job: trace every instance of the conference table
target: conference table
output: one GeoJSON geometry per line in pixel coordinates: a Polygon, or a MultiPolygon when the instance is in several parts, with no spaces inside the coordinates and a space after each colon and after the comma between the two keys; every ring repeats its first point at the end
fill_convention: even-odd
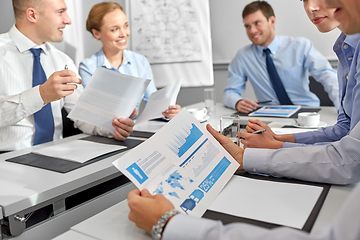
{"type": "MultiPolygon", "coordinates": [[[[82,222],[71,227],[70,230],[53,239],[59,240],[72,239],[94,240],[92,239],[106,239],[110,240],[114,239],[151,239],[151,237],[143,231],[139,229],[131,222],[126,218],[129,211],[126,200],[122,201],[119,202],[113,206],[82,222]]],[[[330,224],[340,207],[348,197],[355,185],[340,186],[332,185],[313,226],[311,231],[315,231],[324,228],[330,224]]],[[[216,104],[216,112],[211,114],[209,119],[202,124],[211,124],[214,128],[219,129],[219,116],[225,114],[232,114],[236,111],[224,107],[221,102],[216,104]]],[[[321,117],[321,121],[325,122],[329,125],[336,123],[337,112],[334,107],[321,107],[320,113],[321,117]]],[[[285,125],[293,125],[294,119],[258,117],[256,118],[268,123],[272,127],[280,128],[285,125]]],[[[150,129],[155,132],[166,123],[153,121],[149,121],[134,127],[139,131],[146,131],[150,129]]],[[[205,103],[196,103],[185,108],[203,108],[205,103]]],[[[241,125],[245,124],[250,117],[246,116],[241,116],[241,125]]]]}

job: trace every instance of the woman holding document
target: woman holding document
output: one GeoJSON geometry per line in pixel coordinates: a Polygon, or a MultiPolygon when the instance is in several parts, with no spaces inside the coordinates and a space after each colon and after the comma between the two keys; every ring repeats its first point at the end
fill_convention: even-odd
{"type": "MultiPolygon", "coordinates": [[[[130,33],[129,25],[125,14],[122,7],[118,3],[112,2],[101,2],[103,3],[96,4],[90,11],[86,24],[86,28],[94,37],[102,42],[103,48],[92,56],[80,63],[79,72],[82,79],[82,83],[86,88],[86,86],[97,67],[103,67],[128,75],[141,78],[150,79],[151,81],[142,98],[136,106],[136,110],[138,111],[142,99],[147,103],[151,94],[157,90],[154,83],[152,71],[148,60],[142,55],[126,49],[128,40],[130,33]]],[[[173,118],[180,110],[180,105],[172,105],[162,113],[167,118],[173,118]]]]}

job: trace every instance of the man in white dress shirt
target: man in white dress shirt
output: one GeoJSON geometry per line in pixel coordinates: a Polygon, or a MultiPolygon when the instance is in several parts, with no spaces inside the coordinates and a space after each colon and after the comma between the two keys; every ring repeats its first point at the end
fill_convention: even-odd
{"type": "MultiPolygon", "coordinates": [[[[71,110],[83,90],[80,79],[77,73],[77,68],[74,63],[68,56],[47,42],[61,42],[63,38],[63,30],[65,26],[71,23],[66,11],[67,7],[64,0],[13,0],[13,4],[16,22],[9,32],[0,35],[0,123],[0,151],[10,151],[30,147],[34,144],[35,126],[34,114],[42,109],[45,105],[50,104],[53,118],[48,121],[54,121],[54,131],[52,139],[57,140],[62,138],[62,124],[61,109],[65,108],[67,112],[71,110]],[[41,48],[40,62],[47,78],[46,83],[32,87],[34,54],[29,50],[41,48]]],[[[75,121],[75,126],[85,133],[113,137],[118,140],[125,140],[133,130],[134,122],[130,119],[121,119],[113,119],[114,132],[110,132],[83,122],[75,121]]],[[[130,117],[134,116],[135,112],[130,117]]]]}

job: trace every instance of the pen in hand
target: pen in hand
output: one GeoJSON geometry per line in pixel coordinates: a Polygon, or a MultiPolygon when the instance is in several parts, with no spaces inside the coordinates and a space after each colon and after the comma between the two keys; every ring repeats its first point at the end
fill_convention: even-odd
{"type": "Polygon", "coordinates": [[[262,129],[252,132],[252,134],[258,134],[262,133],[266,131],[266,129],[262,129]]]}
{"type": "MultiPolygon", "coordinates": [[[[266,131],[266,129],[261,129],[256,131],[255,131],[250,134],[260,134],[266,131]]],[[[243,139],[245,138],[239,137],[239,139],[243,139]]]]}
{"type": "Polygon", "coordinates": [[[266,100],[268,101],[263,101],[257,103],[259,104],[263,104],[273,102],[275,100],[266,100]]]}

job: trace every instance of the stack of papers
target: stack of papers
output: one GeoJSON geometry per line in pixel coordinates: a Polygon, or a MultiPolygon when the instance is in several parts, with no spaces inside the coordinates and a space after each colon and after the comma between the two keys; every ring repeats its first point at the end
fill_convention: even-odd
{"type": "Polygon", "coordinates": [[[211,210],[245,218],[302,229],[314,207],[323,190],[321,187],[299,184],[258,180],[239,176],[233,176],[233,177],[212,204],[209,209],[211,210]]]}
{"type": "Polygon", "coordinates": [[[105,144],[83,140],[75,140],[63,143],[41,148],[31,152],[33,153],[52,157],[62,159],[68,160],[80,163],[83,163],[89,160],[107,153],[126,148],[127,147],[117,145],[109,144],[105,144]]]}
{"type": "Polygon", "coordinates": [[[316,131],[318,129],[314,129],[298,128],[271,128],[271,130],[276,134],[280,134],[278,135],[285,134],[292,134],[306,132],[312,131],[316,131]]]}

